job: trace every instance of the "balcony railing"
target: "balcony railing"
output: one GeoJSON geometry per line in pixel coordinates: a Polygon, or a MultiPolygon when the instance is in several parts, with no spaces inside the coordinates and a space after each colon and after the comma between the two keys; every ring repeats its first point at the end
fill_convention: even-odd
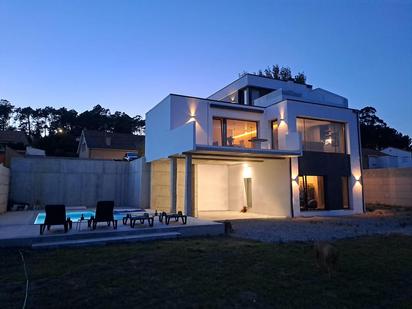
{"type": "Polygon", "coordinates": [[[242,140],[241,143],[237,143],[236,140],[228,138],[225,145],[220,145],[216,142],[213,143],[213,146],[221,146],[226,147],[239,148],[239,150],[244,149],[251,149],[270,150],[289,151],[287,150],[294,151],[301,151],[301,142],[300,137],[298,133],[289,133],[284,136],[282,143],[278,143],[275,147],[272,145],[272,141],[267,139],[261,138],[253,138],[247,141],[246,145],[242,140]]]}

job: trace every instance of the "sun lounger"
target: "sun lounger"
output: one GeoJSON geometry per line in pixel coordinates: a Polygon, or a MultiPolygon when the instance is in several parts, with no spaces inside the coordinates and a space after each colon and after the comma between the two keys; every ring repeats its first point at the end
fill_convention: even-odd
{"type": "Polygon", "coordinates": [[[66,212],[65,205],[46,205],[45,208],[45,219],[43,224],[40,224],[40,232],[41,236],[43,234],[46,227],[48,231],[52,225],[63,225],[65,233],[67,232],[70,227],[71,230],[72,226],[72,223],[70,219],[66,217],[66,212]]]}
{"type": "Polygon", "coordinates": [[[114,229],[117,229],[117,220],[114,219],[114,213],[113,215],[114,206],[114,202],[112,201],[100,201],[97,203],[95,216],[92,216],[88,222],[88,226],[93,228],[93,230],[96,229],[97,223],[101,222],[105,222],[109,227],[111,223],[112,224],[114,229]]]}

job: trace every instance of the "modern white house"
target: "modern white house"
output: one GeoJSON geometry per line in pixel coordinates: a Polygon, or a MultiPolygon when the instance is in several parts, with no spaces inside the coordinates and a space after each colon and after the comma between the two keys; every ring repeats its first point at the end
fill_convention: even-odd
{"type": "Polygon", "coordinates": [[[245,210],[252,213],[283,217],[345,215],[364,212],[358,112],[348,107],[346,98],[322,89],[289,81],[282,81],[250,74],[246,74],[208,97],[204,98],[170,94],[146,114],[146,161],[151,164],[150,194],[150,207],[157,210],[174,211],[181,210],[189,215],[202,217],[205,213],[213,211],[222,213],[245,210]]]}

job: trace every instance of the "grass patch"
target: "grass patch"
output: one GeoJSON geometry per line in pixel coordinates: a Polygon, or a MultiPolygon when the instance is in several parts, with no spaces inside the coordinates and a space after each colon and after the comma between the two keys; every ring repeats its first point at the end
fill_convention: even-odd
{"type": "MultiPolygon", "coordinates": [[[[77,248],[43,251],[23,250],[28,267],[30,285],[28,307],[35,308],[87,306],[120,307],[154,306],[163,307],[310,307],[322,308],[341,307],[412,307],[412,237],[400,236],[385,237],[369,237],[335,242],[341,255],[337,272],[330,280],[328,275],[320,272],[316,265],[311,245],[299,243],[277,245],[223,237],[181,240],[87,248],[77,248]]],[[[24,297],[25,280],[19,252],[15,250],[0,250],[2,258],[0,262],[0,303],[3,308],[20,308],[24,297]]]]}

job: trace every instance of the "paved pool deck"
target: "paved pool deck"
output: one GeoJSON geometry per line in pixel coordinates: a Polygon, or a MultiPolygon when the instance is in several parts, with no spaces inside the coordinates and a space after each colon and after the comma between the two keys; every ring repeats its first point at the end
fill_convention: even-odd
{"type": "Polygon", "coordinates": [[[82,240],[102,237],[118,237],[120,242],[122,237],[126,238],[132,235],[141,235],[148,234],[152,235],[158,233],[177,232],[181,237],[202,236],[212,236],[224,234],[224,227],[222,223],[215,222],[198,218],[188,217],[187,224],[183,225],[180,220],[177,222],[171,220],[169,225],[159,222],[158,217],[155,218],[153,227],[149,227],[147,223],[143,224],[137,223],[133,229],[128,225],[124,225],[120,220],[116,230],[104,223],[99,223],[96,230],[89,229],[86,221],[82,223],[79,230],[76,222],[73,222],[72,230],[65,234],[63,226],[52,226],[50,231],[45,230],[44,234],[40,236],[40,226],[33,224],[37,215],[41,211],[14,211],[5,213],[0,215],[0,247],[24,247],[43,242],[82,240]]]}

